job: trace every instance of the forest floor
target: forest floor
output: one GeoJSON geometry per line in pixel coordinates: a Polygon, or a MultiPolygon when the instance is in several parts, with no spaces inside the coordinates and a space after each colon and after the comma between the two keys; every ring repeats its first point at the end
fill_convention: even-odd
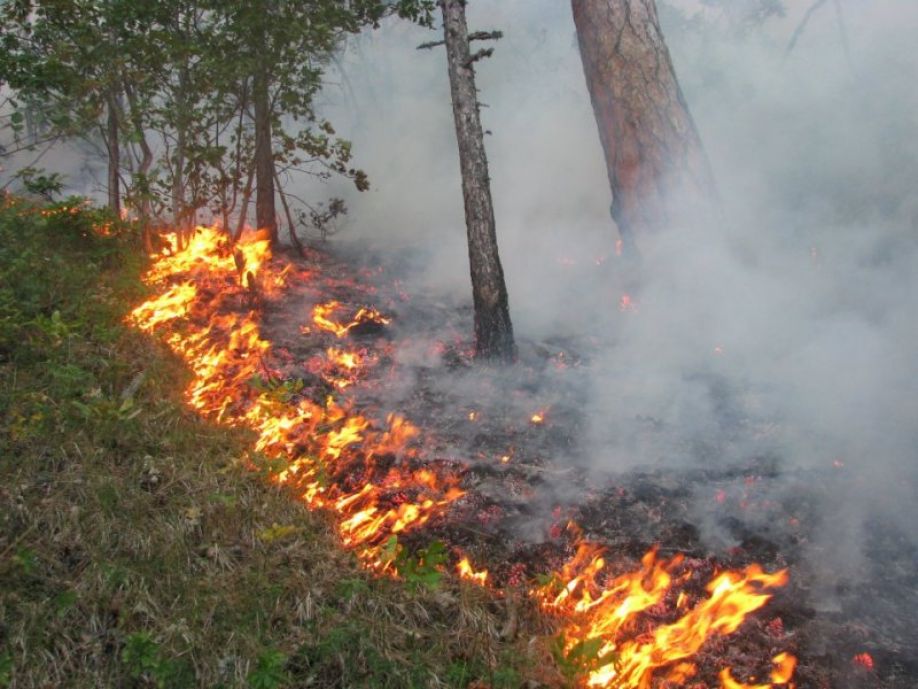
{"type": "Polygon", "coordinates": [[[41,208],[7,196],[0,211],[0,687],[394,687],[512,687],[528,685],[539,672],[524,636],[502,641],[505,605],[477,587],[447,579],[434,589],[411,589],[396,581],[370,576],[340,544],[327,517],[306,510],[283,491],[253,477],[245,465],[251,436],[203,421],[181,402],[188,371],[162,344],[122,324],[124,316],[144,295],[141,253],[102,214],[67,203],[41,208]]]}
{"type": "MultiPolygon", "coordinates": [[[[590,344],[573,338],[520,342],[520,360],[506,373],[470,365],[470,311],[403,292],[399,266],[388,272],[381,257],[309,253],[299,265],[319,279],[293,283],[282,299],[262,304],[260,325],[303,396],[320,399],[334,391],[321,376],[330,335],[301,325],[317,304],[336,298],[345,311],[376,304],[393,319],[390,327],[354,330],[348,340],[366,362],[354,382],[353,409],[380,419],[395,411],[425,430],[425,455],[431,466],[459,467],[464,494],[445,515],[402,540],[417,549],[437,539],[489,567],[494,588],[481,588],[444,575],[429,587],[372,575],[345,549],[329,515],[309,511],[286,490],[252,476],[254,434],[202,420],[182,399],[190,376],[185,364],[154,338],[125,325],[125,315],[147,296],[140,249],[99,213],[69,203],[41,208],[7,198],[0,213],[0,687],[439,687],[491,689],[566,685],[549,649],[558,628],[525,600],[527,587],[572,555],[565,524],[572,519],[591,540],[605,545],[614,571],[630,571],[652,547],[666,557],[682,552],[698,583],[689,595],[704,599],[703,585],[714,572],[758,562],[771,571],[790,565],[792,583],[730,638],[712,640],[699,655],[695,687],[717,686],[716,672],[727,661],[745,677],[760,676],[774,652],[800,654],[799,689],[905,689],[918,672],[908,650],[913,630],[892,603],[913,595],[916,559],[890,528],[876,524],[871,573],[832,592],[830,609],[817,605],[810,589],[821,575],[808,569],[809,537],[817,525],[816,504],[832,500],[832,484],[852,480],[835,468],[819,475],[788,475],[773,457],[754,457],[735,465],[604,473],[591,469],[581,447],[590,344]],[[713,526],[726,537],[722,549],[701,533],[713,526]]],[[[644,418],[651,442],[656,424],[644,418]]],[[[662,625],[669,611],[646,623],[662,625]]]]}

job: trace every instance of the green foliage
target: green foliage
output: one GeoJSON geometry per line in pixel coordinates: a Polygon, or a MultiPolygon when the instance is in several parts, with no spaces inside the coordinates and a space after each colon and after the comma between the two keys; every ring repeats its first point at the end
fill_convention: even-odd
{"type": "Polygon", "coordinates": [[[287,656],[276,650],[266,650],[258,656],[255,669],[250,672],[246,679],[247,686],[253,689],[278,689],[288,683],[289,677],[286,668],[287,656]]]}
{"type": "Polygon", "coordinates": [[[64,185],[64,177],[58,173],[46,173],[42,170],[34,167],[26,167],[19,170],[13,177],[19,180],[22,184],[25,191],[42,197],[49,201],[53,201],[53,197],[61,193],[64,185]]]}
{"type": "Polygon", "coordinates": [[[553,638],[550,648],[553,657],[559,669],[568,680],[573,682],[591,672],[611,664],[619,663],[620,658],[614,651],[601,655],[602,647],[605,642],[601,637],[595,637],[579,641],[567,649],[567,640],[562,633],[553,638]]]}
{"type": "Polygon", "coordinates": [[[57,610],[57,615],[60,617],[64,617],[76,604],[78,600],[77,592],[70,590],[60,592],[54,599],[54,605],[57,610]]]}
{"type": "Polygon", "coordinates": [[[443,567],[449,558],[445,544],[438,540],[434,541],[426,548],[419,549],[413,554],[398,541],[397,536],[393,535],[383,545],[380,556],[382,562],[392,564],[400,577],[412,588],[424,587],[434,589],[438,587],[443,577],[443,567]]]}
{"type": "Polygon", "coordinates": [[[12,681],[13,662],[12,655],[8,652],[0,653],[0,687],[8,687],[12,681]]]}
{"type": "Polygon", "coordinates": [[[87,207],[83,199],[70,199],[41,209],[9,198],[0,211],[0,363],[26,368],[34,377],[31,391],[18,395],[4,385],[0,393],[0,418],[9,434],[0,440],[0,450],[8,442],[24,445],[52,428],[81,426],[91,419],[101,421],[97,426],[114,436],[142,412],[131,397],[123,397],[100,386],[100,375],[110,364],[104,349],[84,346],[90,336],[102,343],[116,337],[117,330],[103,325],[101,319],[118,308],[118,299],[129,297],[138,290],[134,285],[118,298],[109,292],[98,292],[95,286],[99,272],[120,264],[125,266],[140,265],[130,257],[134,247],[124,241],[118,226],[107,213],[87,207]]]}
{"type": "Polygon", "coordinates": [[[29,575],[33,573],[37,564],[37,558],[35,553],[32,549],[23,547],[16,550],[12,560],[21,570],[25,575],[29,575]]]}
{"type": "Polygon", "coordinates": [[[358,596],[368,594],[370,589],[365,580],[361,578],[346,578],[339,581],[336,586],[336,595],[346,601],[349,601],[358,596]]]}
{"type": "Polygon", "coordinates": [[[192,686],[194,682],[193,673],[187,664],[181,661],[166,658],[159,646],[147,632],[138,632],[127,636],[120,658],[132,679],[149,681],[158,689],[181,689],[192,686]]]}
{"type": "MultiPolygon", "coordinates": [[[[332,124],[315,114],[314,97],[322,86],[325,66],[346,37],[391,15],[431,26],[435,4],[432,0],[322,0],[304,3],[263,0],[162,0],[158,2],[134,2],[130,0],[63,0],[39,3],[19,2],[0,3],[0,82],[12,88],[15,97],[11,128],[18,139],[29,111],[47,137],[81,137],[104,147],[98,132],[112,121],[118,130],[122,149],[140,162],[128,177],[125,200],[145,218],[176,212],[175,223],[187,220],[195,210],[206,207],[225,219],[241,210],[239,200],[252,177],[255,149],[251,114],[255,81],[266,84],[269,96],[273,162],[284,178],[293,171],[321,178],[339,174],[352,180],[359,191],[369,188],[368,176],[352,164],[351,142],[336,136],[332,124]]],[[[32,175],[35,192],[48,195],[60,189],[60,178],[32,175]]],[[[328,212],[317,210],[315,216],[322,219],[328,212]]]]}
{"type": "Polygon", "coordinates": [[[138,679],[145,675],[155,675],[159,671],[161,659],[159,646],[146,631],[128,635],[121,653],[121,660],[125,665],[131,677],[138,679]]]}

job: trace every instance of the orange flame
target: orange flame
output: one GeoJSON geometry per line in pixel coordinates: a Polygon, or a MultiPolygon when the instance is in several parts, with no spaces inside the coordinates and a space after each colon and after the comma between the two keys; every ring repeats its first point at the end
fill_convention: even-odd
{"type": "Polygon", "coordinates": [[[466,555],[457,563],[456,568],[460,578],[467,580],[482,586],[487,584],[489,575],[487,569],[476,571],[466,555]]]}
{"type": "MultiPolygon", "coordinates": [[[[293,487],[311,507],[331,508],[339,515],[338,529],[345,544],[370,548],[389,537],[424,525],[462,495],[456,476],[441,476],[428,469],[408,470],[397,465],[385,471],[375,471],[374,457],[385,455],[411,457],[409,445],[419,432],[402,418],[392,414],[383,427],[328,400],[322,405],[304,399],[293,403],[285,394],[272,367],[273,352],[269,342],[263,339],[256,313],[238,313],[246,290],[254,284],[277,285],[290,273],[290,266],[279,268],[272,264],[269,243],[252,233],[232,247],[228,236],[213,228],[199,228],[183,248],[173,236],[143,279],[161,293],[137,307],[128,317],[129,322],[144,331],[161,331],[168,345],[186,360],[194,375],[185,395],[190,405],[203,414],[214,417],[230,425],[252,427],[258,434],[254,449],[281,464],[273,472],[274,480],[293,487]],[[368,481],[351,489],[346,481],[328,482],[328,475],[348,475],[352,466],[364,470],[368,481]],[[399,490],[409,496],[394,504],[391,495],[399,490]]],[[[361,367],[361,356],[355,352],[329,347],[326,354],[330,363],[351,374],[361,367]]],[[[340,338],[361,321],[389,322],[372,309],[362,308],[351,323],[330,329],[340,338]]],[[[329,313],[337,308],[337,302],[328,303],[329,313]]]]}
{"type": "MultiPolygon", "coordinates": [[[[233,245],[229,236],[214,228],[199,228],[183,247],[172,236],[143,279],[157,293],[126,316],[129,323],[141,330],[156,333],[186,361],[193,375],[185,394],[189,404],[201,414],[256,433],[255,451],[266,460],[271,479],[288,487],[310,507],[333,511],[342,543],[354,548],[366,566],[382,572],[390,567],[381,550],[390,538],[421,527],[446,512],[463,494],[456,474],[418,464],[419,430],[401,416],[391,415],[383,422],[363,416],[352,407],[329,398],[321,402],[306,399],[278,373],[277,356],[263,334],[257,313],[248,310],[250,291],[254,288],[271,298],[271,286],[281,288],[294,273],[271,258],[269,242],[252,233],[233,245]]],[[[734,633],[749,615],[770,600],[770,590],[787,582],[786,572],[768,574],[756,565],[719,574],[707,585],[707,596],[698,601],[675,591],[689,575],[680,556],[660,561],[655,550],[646,554],[637,570],[610,578],[600,546],[580,540],[576,553],[548,583],[531,591],[543,608],[564,618],[565,651],[581,642],[599,640],[599,657],[616,659],[592,668],[585,680],[588,686],[649,689],[655,675],[679,684],[697,673],[691,659],[709,639],[734,633]],[[652,610],[672,621],[650,628],[644,623],[652,610]]],[[[347,324],[331,319],[342,307],[337,301],[316,305],[311,316],[316,327],[342,339],[361,322],[389,323],[373,308],[362,307],[347,324]]],[[[325,351],[327,363],[347,375],[336,379],[350,384],[367,363],[361,353],[331,346],[325,351]]],[[[775,657],[771,684],[790,687],[796,661],[786,653],[775,657]]],[[[487,570],[475,570],[466,557],[456,565],[459,576],[482,585],[488,582],[487,570]]],[[[724,689],[746,688],[725,668],[720,677],[724,689]]],[[[536,425],[546,420],[544,410],[529,418],[536,425]]]]}
{"type": "MultiPolygon", "coordinates": [[[[728,635],[736,631],[749,614],[762,607],[771,597],[768,591],[787,582],[786,570],[770,575],[754,564],[741,571],[720,573],[707,586],[708,597],[686,610],[686,599],[668,595],[683,577],[678,574],[685,560],[678,555],[667,561],[660,561],[654,549],[643,557],[640,568],[601,584],[606,565],[601,546],[583,541],[571,559],[551,581],[533,592],[543,607],[568,619],[563,631],[566,653],[582,642],[598,640],[597,659],[614,659],[590,670],[586,681],[587,686],[648,688],[656,672],[662,670],[686,678],[695,670],[689,661],[710,638],[728,635]],[[671,615],[681,615],[672,622],[643,633],[638,624],[639,616],[652,608],[657,612],[661,606],[671,615]]],[[[785,660],[778,672],[792,675],[794,667],[785,660]]]]}
{"type": "Polygon", "coordinates": [[[339,338],[345,338],[353,328],[365,323],[371,322],[381,325],[388,325],[391,320],[383,316],[375,309],[368,307],[361,307],[350,321],[342,324],[331,319],[331,315],[342,308],[342,304],[335,300],[318,305],[313,308],[312,319],[315,325],[321,329],[335,334],[339,338]]]}

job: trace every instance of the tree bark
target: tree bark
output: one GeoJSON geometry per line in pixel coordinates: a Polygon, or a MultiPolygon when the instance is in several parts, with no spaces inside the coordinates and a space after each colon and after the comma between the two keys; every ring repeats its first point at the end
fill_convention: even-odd
{"type": "Polygon", "coordinates": [[[146,136],[145,130],[134,90],[126,80],[123,87],[126,96],[133,130],[133,135],[137,137],[142,156],[135,179],[135,187],[139,186],[139,208],[141,228],[141,236],[144,249],[147,253],[152,253],[153,249],[151,233],[151,193],[148,175],[155,158],[146,136]]]}
{"type": "Polygon", "coordinates": [[[120,216],[121,208],[120,179],[120,157],[118,111],[117,96],[114,90],[108,94],[107,105],[107,138],[108,168],[107,174],[108,190],[108,205],[113,213],[120,216]]]}
{"type": "Polygon", "coordinates": [[[642,237],[671,224],[685,201],[704,206],[715,198],[713,177],[696,128],[678,83],[660,27],[654,0],[572,0],[572,8],[584,71],[603,148],[613,198],[611,214],[618,227],[626,251],[636,252],[642,237]]]}
{"type": "Polygon", "coordinates": [[[476,345],[476,358],[510,361],[515,357],[515,345],[509,312],[508,297],[498,250],[488,168],[474,77],[473,61],[470,51],[464,0],[441,0],[452,102],[459,151],[473,295],[476,345]]]}
{"type": "Polygon", "coordinates": [[[256,187],[256,224],[258,229],[267,231],[272,244],[276,244],[278,237],[275,204],[275,188],[274,184],[275,170],[272,144],[271,117],[269,99],[268,80],[264,63],[258,65],[253,81],[253,99],[255,123],[255,165],[256,187]]]}

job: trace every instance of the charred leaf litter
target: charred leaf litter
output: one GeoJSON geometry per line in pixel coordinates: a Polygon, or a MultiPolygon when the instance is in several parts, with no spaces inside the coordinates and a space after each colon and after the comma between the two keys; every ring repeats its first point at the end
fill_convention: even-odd
{"type": "MultiPolygon", "coordinates": [[[[263,323],[266,334],[290,360],[289,376],[303,381],[303,394],[317,398],[339,392],[310,370],[307,362],[334,342],[326,333],[298,330],[315,304],[335,298],[346,312],[373,305],[392,321],[387,325],[371,322],[355,326],[346,337],[373,362],[366,376],[344,392],[362,413],[379,419],[396,410],[425,432],[422,461],[461,469],[466,495],[441,519],[405,539],[421,546],[438,537],[490,566],[496,585],[519,585],[538,573],[555,570],[570,554],[564,528],[573,520],[588,538],[608,545],[613,572],[630,568],[655,544],[663,555],[683,553],[702,575],[759,561],[768,571],[790,566],[791,580],[760,614],[752,616],[735,635],[708,644],[696,660],[704,677],[708,658],[728,658],[735,668],[761,661],[764,649],[790,648],[800,659],[795,681],[799,689],[912,689],[918,685],[918,626],[910,612],[918,610],[918,550],[893,522],[878,516],[866,519],[866,549],[856,577],[835,577],[819,561],[812,536],[833,519],[832,503],[848,491],[860,489],[863,479],[842,467],[803,471],[783,468],[780,456],[754,456],[724,465],[700,462],[697,458],[718,457],[718,444],[690,441],[682,450],[696,461],[656,468],[614,472],[593,470],[583,442],[588,399],[583,383],[591,353],[603,344],[600,337],[560,337],[531,342],[518,337],[518,362],[508,370],[473,365],[471,305],[447,304],[403,287],[405,262],[387,253],[370,253],[345,246],[311,248],[299,263],[319,278],[300,285],[281,304],[265,305],[263,323]]],[[[712,395],[722,400],[724,435],[743,431],[746,421],[733,410],[728,382],[710,376],[712,395]]],[[[649,437],[660,431],[661,421],[644,417],[633,421],[649,437]]]]}

